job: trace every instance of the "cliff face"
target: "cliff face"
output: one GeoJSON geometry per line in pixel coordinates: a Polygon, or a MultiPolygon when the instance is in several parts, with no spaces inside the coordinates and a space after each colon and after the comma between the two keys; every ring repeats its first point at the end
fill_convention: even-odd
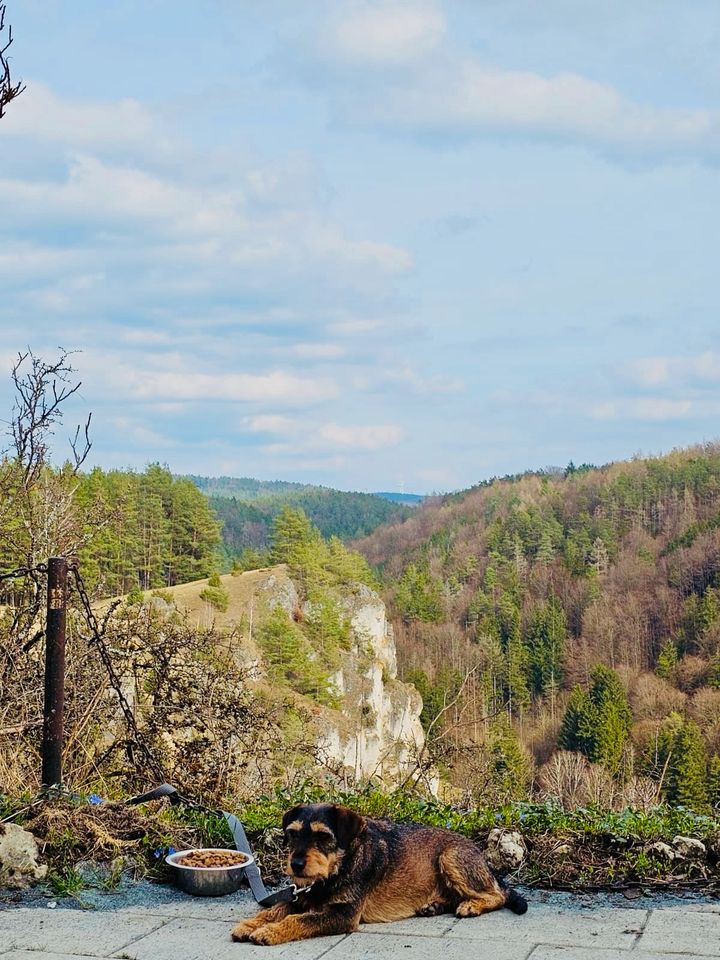
{"type": "Polygon", "coordinates": [[[344,696],[343,719],[351,724],[338,724],[322,734],[320,744],[322,749],[335,758],[358,779],[376,777],[391,785],[402,781],[412,770],[424,743],[424,733],[420,721],[422,702],[416,688],[397,680],[396,650],[391,627],[387,620],[385,606],[379,595],[365,586],[346,601],[354,638],[353,649],[344,658],[343,666],[336,675],[336,684],[344,696]]]}
{"type": "MultiPolygon", "coordinates": [[[[398,680],[395,642],[383,601],[376,592],[362,584],[336,596],[351,622],[351,648],[343,653],[341,666],[332,677],[340,702],[338,709],[323,708],[315,733],[319,754],[330,769],[342,768],[344,774],[355,780],[378,779],[389,786],[401,783],[413,770],[424,743],[424,732],[420,722],[422,702],[416,688],[398,680]]],[[[268,571],[255,585],[258,615],[267,607],[281,606],[290,613],[301,609],[305,614],[310,613],[311,603],[301,603],[296,587],[283,565],[268,571]]],[[[253,667],[263,674],[262,660],[257,650],[251,647],[247,651],[254,659],[253,667]]],[[[258,578],[263,571],[254,571],[251,576],[258,578]]]]}

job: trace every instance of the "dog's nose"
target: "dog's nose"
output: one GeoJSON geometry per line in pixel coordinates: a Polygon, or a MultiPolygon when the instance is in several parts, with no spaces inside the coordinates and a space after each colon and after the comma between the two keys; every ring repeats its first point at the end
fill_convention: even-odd
{"type": "Polygon", "coordinates": [[[294,874],[300,874],[304,868],[305,864],[304,858],[300,856],[294,856],[291,860],[291,868],[294,874]]]}

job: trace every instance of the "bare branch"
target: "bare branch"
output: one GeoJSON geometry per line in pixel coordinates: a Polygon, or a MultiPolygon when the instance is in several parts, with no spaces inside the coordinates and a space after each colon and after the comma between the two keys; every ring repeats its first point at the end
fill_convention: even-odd
{"type": "MultiPolygon", "coordinates": [[[[47,459],[48,441],[56,425],[62,418],[62,405],[81,387],[81,381],[72,383],[74,369],[69,361],[71,355],[67,350],[60,349],[59,357],[53,362],[45,362],[28,350],[19,354],[11,375],[16,394],[10,429],[13,441],[15,457],[22,468],[24,485],[28,487],[37,480],[47,459]]],[[[77,472],[89,453],[91,446],[89,437],[90,417],[87,418],[82,439],[79,425],[71,445],[75,472],[77,472]]]]}
{"type": "Polygon", "coordinates": [[[9,60],[6,55],[13,41],[12,28],[8,23],[7,30],[7,38],[3,44],[3,34],[5,27],[6,3],[0,3],[0,119],[4,116],[6,106],[25,89],[25,85],[20,81],[13,83],[11,76],[9,60]]]}
{"type": "Polygon", "coordinates": [[[81,446],[79,443],[81,424],[77,426],[74,437],[70,442],[73,460],[73,474],[76,474],[87,458],[92,447],[92,442],[89,436],[89,431],[92,415],[91,411],[84,426],[81,446]]]}

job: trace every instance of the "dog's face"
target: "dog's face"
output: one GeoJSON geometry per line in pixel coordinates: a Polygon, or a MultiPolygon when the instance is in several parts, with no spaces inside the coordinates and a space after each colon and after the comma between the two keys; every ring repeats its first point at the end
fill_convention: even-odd
{"type": "Polygon", "coordinates": [[[330,878],[338,873],[343,857],[356,837],[365,829],[365,821],[360,815],[342,806],[326,804],[296,806],[284,815],[282,825],[288,847],[287,872],[299,886],[307,885],[316,880],[330,878]]]}

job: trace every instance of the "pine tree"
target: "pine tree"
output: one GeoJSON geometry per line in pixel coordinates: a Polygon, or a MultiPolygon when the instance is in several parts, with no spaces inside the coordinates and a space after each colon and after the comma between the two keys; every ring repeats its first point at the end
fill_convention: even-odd
{"type": "Polygon", "coordinates": [[[441,585],[431,577],[427,570],[411,563],[406,568],[398,584],[395,596],[395,604],[400,614],[406,622],[417,620],[424,622],[438,622],[443,618],[444,608],[441,585]]]}
{"type": "Polygon", "coordinates": [[[665,641],[657,659],[655,671],[660,678],[667,680],[671,680],[678,662],[678,653],[676,645],[671,639],[665,641]]]}
{"type": "Polygon", "coordinates": [[[616,672],[603,665],[598,665],[591,674],[590,699],[598,712],[591,737],[588,756],[591,761],[601,763],[613,772],[618,772],[621,764],[623,752],[632,724],[632,716],[625,691],[616,672]]]}
{"type": "Polygon", "coordinates": [[[335,693],[329,681],[328,675],[315,655],[309,642],[298,625],[293,621],[282,607],[276,606],[266,621],[257,632],[257,640],[268,668],[269,676],[277,682],[284,682],[297,692],[314,698],[325,703],[334,703],[335,693]]]}
{"type": "Polygon", "coordinates": [[[490,728],[489,743],[489,750],[492,761],[492,776],[494,785],[505,800],[526,800],[530,776],[530,764],[527,756],[523,751],[507,714],[494,719],[490,728]]]}
{"type": "Polygon", "coordinates": [[[530,703],[530,694],[527,681],[528,655],[522,640],[520,625],[520,610],[508,594],[503,594],[498,605],[498,615],[500,627],[500,641],[504,656],[503,674],[502,678],[507,702],[510,713],[521,714],[530,703]]]}
{"type": "Polygon", "coordinates": [[[671,803],[691,809],[697,812],[706,812],[708,808],[708,766],[705,746],[700,729],[693,720],[685,720],[675,740],[673,757],[669,765],[666,795],[671,803]]]}
{"type": "Polygon", "coordinates": [[[619,773],[622,766],[624,750],[632,724],[632,716],[624,689],[616,673],[608,667],[599,664],[591,673],[591,685],[587,694],[578,686],[572,692],[560,730],[558,745],[561,749],[583,752],[592,762],[601,763],[614,773],[619,773]]]}
{"type": "Polygon", "coordinates": [[[562,684],[564,651],[567,636],[565,612],[557,597],[551,596],[548,601],[537,607],[531,620],[527,636],[529,655],[530,685],[534,693],[544,695],[556,690],[562,684]]]}
{"type": "Polygon", "coordinates": [[[589,719],[593,711],[593,707],[588,694],[581,686],[576,685],[571,692],[562,721],[558,738],[558,748],[564,750],[575,752],[581,752],[587,755],[589,749],[588,736],[589,719]]]}
{"type": "Polygon", "coordinates": [[[319,532],[302,510],[284,506],[280,512],[274,519],[272,525],[270,552],[270,560],[272,564],[286,563],[292,567],[301,566],[307,559],[308,549],[319,543],[321,538],[319,532]]]}
{"type": "Polygon", "coordinates": [[[551,535],[547,529],[544,529],[542,533],[536,556],[536,561],[542,565],[549,565],[554,558],[555,552],[551,535]]]}

